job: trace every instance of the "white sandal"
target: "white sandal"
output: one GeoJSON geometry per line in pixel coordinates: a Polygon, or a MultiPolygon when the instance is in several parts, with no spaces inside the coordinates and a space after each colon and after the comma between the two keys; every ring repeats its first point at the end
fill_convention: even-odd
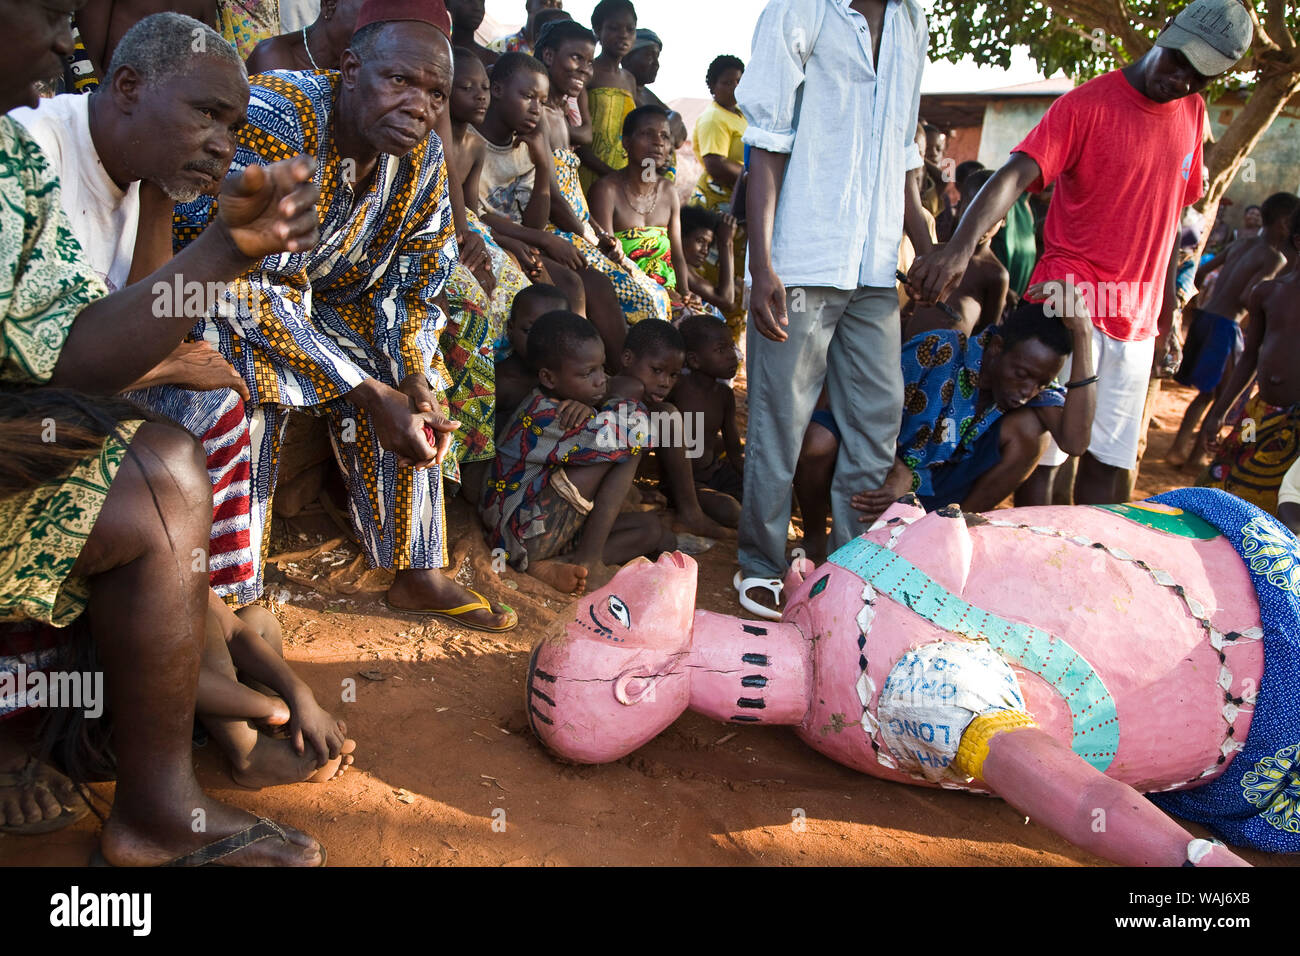
{"type": "Polygon", "coordinates": [[[783,584],[781,580],[776,578],[753,577],[741,579],[742,572],[738,570],[733,577],[733,585],[738,593],[740,606],[752,614],[768,620],[780,620],[782,616],[781,610],[766,607],[750,599],[747,594],[748,590],[755,587],[762,587],[772,594],[775,602],[779,604],[782,596],[783,584]]]}

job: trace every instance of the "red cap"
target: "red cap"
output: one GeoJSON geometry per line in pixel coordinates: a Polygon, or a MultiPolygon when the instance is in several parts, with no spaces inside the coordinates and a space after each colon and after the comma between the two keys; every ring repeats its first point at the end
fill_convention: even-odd
{"type": "Polygon", "coordinates": [[[365,0],[358,15],[354,29],[354,33],[364,27],[373,23],[408,20],[425,22],[433,25],[449,37],[452,29],[451,19],[443,0],[365,0]]]}

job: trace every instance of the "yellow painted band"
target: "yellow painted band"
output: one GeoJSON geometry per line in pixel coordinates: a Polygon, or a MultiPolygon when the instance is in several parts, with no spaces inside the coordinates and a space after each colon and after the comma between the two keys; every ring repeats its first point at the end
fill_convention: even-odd
{"type": "Polygon", "coordinates": [[[953,769],[960,774],[970,777],[982,779],[982,769],[989,752],[989,743],[994,736],[1005,731],[1036,726],[1035,722],[1029,714],[1021,710],[998,709],[977,717],[969,724],[964,732],[952,764],[953,769]]]}

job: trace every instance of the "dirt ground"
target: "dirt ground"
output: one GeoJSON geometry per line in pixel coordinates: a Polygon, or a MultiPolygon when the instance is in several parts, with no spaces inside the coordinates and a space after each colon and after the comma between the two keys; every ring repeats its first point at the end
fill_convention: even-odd
{"type": "MultiPolygon", "coordinates": [[[[523,681],[530,647],[565,614],[566,601],[533,580],[508,571],[496,580],[469,506],[457,501],[450,510],[449,527],[464,530],[452,553],[459,577],[520,611],[520,626],[507,636],[484,635],[389,611],[382,605],[383,572],[356,577],[351,543],[271,571],[272,605],[284,627],[287,656],[324,705],[336,707],[358,743],[356,765],[337,781],[250,791],[233,784],[213,746],[194,750],[200,780],[218,798],[305,830],[325,842],[331,865],[813,864],[892,865],[1095,865],[1101,863],[996,799],[882,782],[836,765],[803,745],[789,728],[725,726],[689,712],[642,750],[609,766],[562,765],[543,751],[526,727],[523,681]],[[356,703],[339,702],[348,679],[356,682],[356,703]]],[[[85,863],[96,843],[98,826],[93,815],[72,828],[42,838],[0,836],[0,865],[73,865],[85,863]]],[[[1137,497],[1188,484],[1195,479],[1160,464],[1191,392],[1167,385],[1160,398],[1137,497]]],[[[699,606],[734,614],[734,544],[723,543],[700,559],[699,606]]],[[[340,533],[325,519],[314,532],[302,521],[285,547],[303,550],[340,533]]],[[[1281,864],[1281,858],[1245,853],[1256,864],[1281,864]]],[[[112,784],[95,784],[94,793],[111,801],[112,784]]]]}

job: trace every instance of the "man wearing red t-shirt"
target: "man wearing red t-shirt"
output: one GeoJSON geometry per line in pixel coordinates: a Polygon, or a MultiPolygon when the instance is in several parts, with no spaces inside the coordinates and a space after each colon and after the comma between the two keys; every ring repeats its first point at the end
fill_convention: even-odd
{"type": "MultiPolygon", "coordinates": [[[[1067,387],[1098,387],[1097,405],[1088,452],[1081,459],[1075,485],[1076,503],[1112,503],[1123,497],[1122,473],[1136,466],[1148,381],[1157,341],[1162,345],[1172,324],[1175,274],[1171,261],[1180,211],[1203,196],[1202,145],[1206,108],[1198,94],[1214,76],[1229,70],[1245,53],[1252,35],[1251,17],[1238,0],[1196,0],[1167,24],[1152,49],[1135,63],[1092,80],[1058,99],[976,198],[948,245],[916,260],[907,281],[927,302],[942,299],[960,279],[981,237],[1004,216],[1021,193],[1056,186],[1044,230],[1044,251],[1030,281],[1074,284],[1092,314],[1095,377],[1067,383],[1067,387]]],[[[1041,458],[1044,465],[1057,466],[1067,459],[1053,443],[1041,458]]],[[[1073,299],[1062,292],[1059,301],[1067,306],[1073,299]]]]}

